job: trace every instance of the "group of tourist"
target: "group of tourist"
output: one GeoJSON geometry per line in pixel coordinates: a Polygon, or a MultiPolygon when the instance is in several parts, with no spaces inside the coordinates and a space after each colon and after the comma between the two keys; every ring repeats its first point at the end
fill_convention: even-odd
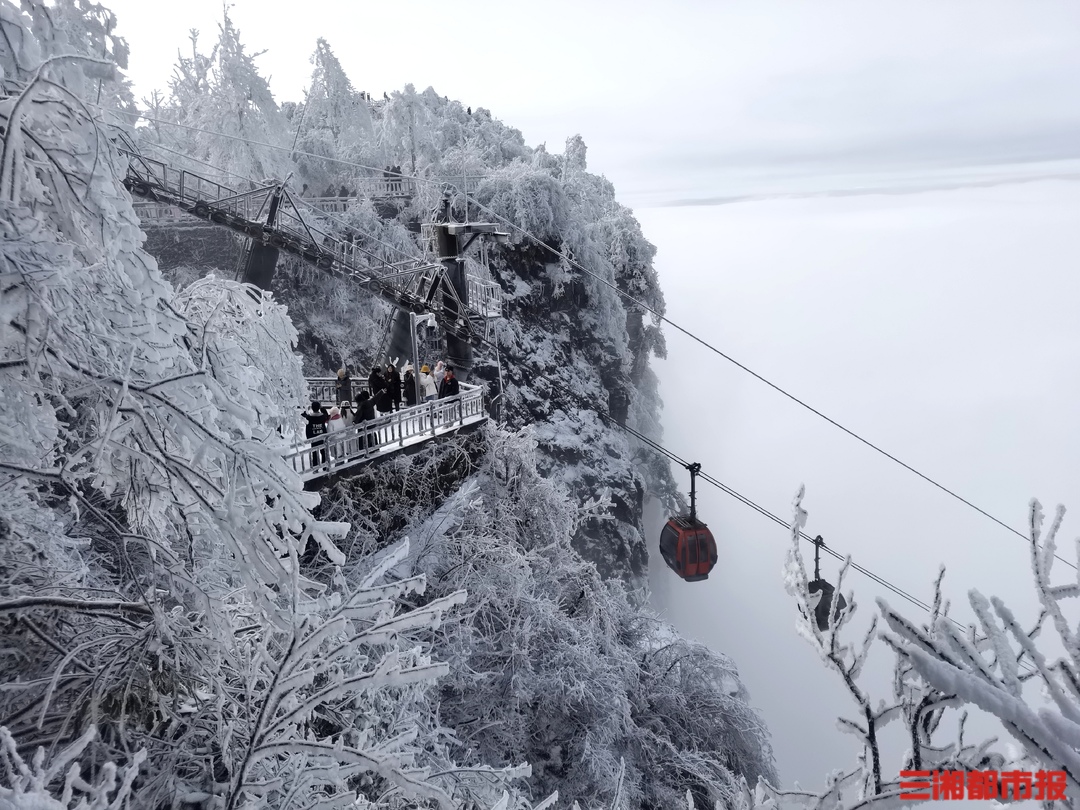
{"type": "MultiPolygon", "coordinates": [[[[338,370],[335,394],[338,403],[326,408],[318,401],[312,401],[310,410],[303,411],[302,415],[306,421],[306,438],[313,439],[330,434],[355,424],[373,420],[382,415],[417,405],[418,389],[421,403],[456,396],[460,393],[460,385],[452,367],[439,360],[433,371],[427,363],[421,367],[418,378],[419,386],[411,363],[405,365],[403,376],[392,362],[385,367],[374,366],[368,378],[368,387],[353,398],[353,382],[347,367],[338,370]]],[[[312,455],[313,466],[327,461],[326,441],[323,447],[315,449],[312,455]]],[[[368,433],[363,439],[366,448],[374,445],[374,438],[368,433]]]]}

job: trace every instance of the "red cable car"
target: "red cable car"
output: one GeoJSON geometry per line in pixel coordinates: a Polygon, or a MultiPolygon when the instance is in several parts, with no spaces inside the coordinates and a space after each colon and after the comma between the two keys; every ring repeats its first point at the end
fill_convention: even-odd
{"type": "Polygon", "coordinates": [[[713,536],[707,525],[696,519],[696,476],[701,467],[700,463],[694,463],[687,466],[691,474],[690,514],[671,517],[662,531],[660,539],[660,551],[665,563],[683,579],[690,582],[705,580],[718,560],[717,547],[713,536]]]}

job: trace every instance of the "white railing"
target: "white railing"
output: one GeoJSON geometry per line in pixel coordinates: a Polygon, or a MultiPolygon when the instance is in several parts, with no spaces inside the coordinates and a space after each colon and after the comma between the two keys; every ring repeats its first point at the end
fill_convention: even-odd
{"type": "Polygon", "coordinates": [[[133,208],[140,220],[150,224],[159,224],[164,225],[180,222],[196,224],[205,224],[185,214],[180,208],[166,203],[146,202],[133,202],[133,208]]]}
{"type": "MultiPolygon", "coordinates": [[[[318,401],[322,403],[338,403],[337,392],[338,377],[327,377],[325,378],[307,378],[309,401],[318,401]]],[[[351,385],[352,399],[356,401],[358,392],[369,390],[368,380],[364,378],[351,378],[351,385]]]]}
{"type": "Polygon", "coordinates": [[[303,480],[307,481],[323,477],[426,441],[437,436],[454,432],[464,426],[478,423],[487,419],[481,387],[461,383],[461,393],[457,396],[424,403],[364,422],[351,424],[340,430],[298,443],[284,455],[303,480]]]}
{"type": "Polygon", "coordinates": [[[316,209],[324,213],[335,214],[344,213],[357,202],[357,198],[341,197],[324,197],[314,198],[302,197],[302,199],[316,209]]]}
{"type": "MultiPolygon", "coordinates": [[[[503,295],[501,287],[495,282],[490,280],[490,271],[485,257],[481,262],[466,256],[466,280],[468,303],[468,309],[485,318],[502,318],[502,305],[503,295]]],[[[438,261],[438,241],[436,223],[422,223],[421,228],[421,246],[426,256],[433,261],[438,261]]]]}
{"type": "Polygon", "coordinates": [[[391,198],[408,198],[415,195],[416,185],[414,178],[402,177],[387,177],[383,178],[362,178],[351,181],[356,190],[356,194],[352,196],[308,197],[303,198],[314,207],[326,213],[336,214],[345,212],[357,204],[359,197],[374,199],[391,198]]]}

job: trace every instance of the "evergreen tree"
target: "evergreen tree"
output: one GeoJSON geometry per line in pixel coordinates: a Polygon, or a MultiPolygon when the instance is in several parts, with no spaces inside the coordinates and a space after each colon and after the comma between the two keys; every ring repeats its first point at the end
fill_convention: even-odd
{"type": "Polygon", "coordinates": [[[233,139],[205,135],[199,149],[207,163],[227,171],[233,176],[248,177],[258,182],[282,180],[294,169],[286,152],[280,151],[280,147],[288,147],[290,142],[284,120],[267,82],[259,73],[254,61],[260,54],[247,54],[237,30],[226,10],[212,61],[211,91],[202,122],[198,126],[233,137],[233,139]],[[279,149],[266,148],[257,144],[268,144],[279,149]]]}
{"type": "MultiPolygon", "coordinates": [[[[149,141],[170,148],[166,162],[192,171],[238,191],[247,190],[251,185],[284,180],[295,168],[287,153],[292,141],[285,119],[255,61],[260,54],[248,54],[226,9],[219,30],[219,39],[208,56],[199,52],[197,31],[191,30],[191,56],[180,54],[170,85],[166,120],[183,126],[156,128],[149,141]]],[[[160,99],[153,104],[161,110],[160,99]]]]}
{"type": "Polygon", "coordinates": [[[417,94],[413,84],[407,84],[403,92],[395,92],[382,110],[381,140],[391,161],[401,160],[407,173],[416,176],[419,170],[425,169],[434,161],[433,132],[434,124],[430,102],[437,97],[431,87],[423,94],[417,94]]]}
{"type": "MultiPolygon", "coordinates": [[[[363,163],[372,158],[373,127],[368,105],[354,87],[325,39],[320,38],[311,60],[313,67],[312,78],[300,113],[294,125],[297,150],[324,157],[363,163]]],[[[357,174],[356,170],[306,155],[297,154],[295,158],[306,182],[318,195],[328,186],[338,186],[357,174]]]]}

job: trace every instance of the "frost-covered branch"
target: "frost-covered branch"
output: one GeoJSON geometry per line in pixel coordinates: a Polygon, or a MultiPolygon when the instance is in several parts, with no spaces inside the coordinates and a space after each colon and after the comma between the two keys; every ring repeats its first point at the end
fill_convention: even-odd
{"type": "MultiPolygon", "coordinates": [[[[838,674],[857,706],[860,719],[839,718],[840,729],[854,735],[864,746],[856,768],[835,772],[827,779],[824,792],[783,791],[761,781],[752,792],[745,784],[739,806],[745,810],[761,807],[809,810],[872,808],[896,808],[915,804],[918,800],[902,798],[900,771],[939,771],[1000,770],[1008,764],[1003,756],[993,751],[994,738],[974,745],[964,743],[965,714],[960,715],[956,740],[943,745],[934,742],[946,710],[959,708],[970,699],[950,682],[931,676],[920,663],[936,650],[960,667],[962,662],[978,668],[979,651],[994,646],[985,640],[974,642],[950,631],[948,653],[927,634],[879,602],[884,617],[893,629],[902,628],[912,642],[906,653],[897,655],[894,672],[892,701],[874,701],[858,681],[874,640],[883,635],[877,629],[877,616],[873,618],[858,648],[840,641],[855,609],[853,594],[847,594],[843,608],[831,602],[826,610],[819,609],[819,599],[837,599],[850,559],[843,565],[834,594],[818,583],[812,592],[799,548],[807,516],[802,504],[804,491],[801,487],[794,501],[794,515],[784,583],[796,602],[798,632],[814,647],[825,666],[838,674]],[[901,720],[909,747],[895,772],[888,770],[882,756],[882,737],[892,722],[901,720]]],[[[935,596],[930,617],[931,625],[954,630],[941,596],[942,570],[934,584],[935,596]]],[[[998,645],[994,647],[1015,690],[1021,681],[1015,670],[1016,657],[998,645]]],[[[896,642],[885,634],[885,640],[896,650],[896,642]]]]}
{"type": "Polygon", "coordinates": [[[117,767],[113,762],[104,763],[95,781],[84,781],[78,760],[97,733],[96,727],[90,726],[83,735],[61,751],[53,755],[49,764],[45,766],[44,749],[39,748],[31,763],[27,764],[19,755],[15,741],[7,729],[0,725],[0,758],[5,766],[0,770],[6,777],[0,775],[0,803],[10,808],[46,808],[60,810],[116,810],[129,800],[132,786],[147,755],[146,749],[136,752],[131,758],[130,764],[123,769],[121,781],[117,784],[117,767]],[[49,789],[60,777],[62,773],[63,783],[58,796],[49,789]],[[77,798],[79,804],[71,805],[77,798]]]}
{"type": "Polygon", "coordinates": [[[1064,602],[1078,596],[1077,581],[1064,586],[1051,586],[1050,575],[1056,551],[1056,539],[1065,511],[1060,506],[1045,538],[1041,533],[1043,515],[1039,501],[1032,500],[1029,512],[1031,562],[1035,587],[1042,610],[1034,631],[1025,631],[1003,601],[995,597],[989,600],[973,589],[968,595],[982,635],[976,640],[973,627],[966,633],[945,617],[934,617],[929,627],[917,628],[882,600],[877,600],[892,632],[884,637],[900,658],[930,684],[996,716],[1006,730],[1021,744],[1032,764],[1066,772],[1070,793],[1080,791],[1080,701],[1076,690],[1077,644],[1072,622],[1065,615],[1064,602]],[[1050,617],[1065,655],[1051,664],[1035,644],[1035,637],[1044,617],[1050,617]],[[1026,677],[1019,671],[1023,664],[1038,678],[1053,707],[1036,708],[1025,691],[1026,677]]]}

